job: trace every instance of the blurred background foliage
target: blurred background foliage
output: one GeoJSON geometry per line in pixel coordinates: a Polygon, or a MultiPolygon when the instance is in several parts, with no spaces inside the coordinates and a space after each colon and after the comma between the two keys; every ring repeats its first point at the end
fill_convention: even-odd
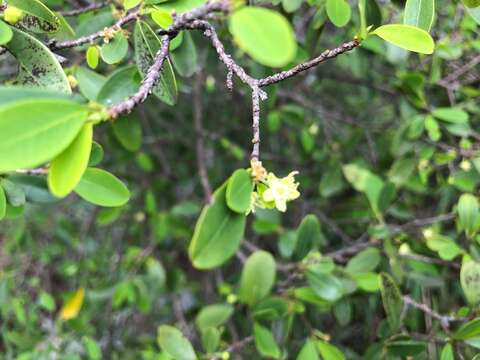
{"type": "MultiPolygon", "coordinates": [[[[436,5],[436,16],[432,34],[437,44],[433,56],[418,56],[371,37],[354,51],[268,89],[268,100],[262,103],[261,128],[263,165],[281,176],[298,169],[301,197],[290,204],[286,214],[263,209],[248,217],[246,236],[238,255],[222,267],[211,271],[197,271],[191,266],[186,250],[205,197],[198,171],[198,138],[203,139],[202,153],[213,190],[223,183],[235,169],[248,167],[251,142],[251,105],[248,88],[236,83],[233,92],[226,91],[224,67],[205,38],[192,32],[187,76],[177,76],[179,96],[176,106],[167,106],[152,96],[129,116],[113,124],[97,127],[94,153],[101,165],[125,181],[132,194],[130,202],[121,208],[98,208],[73,195],[60,203],[46,191],[43,177],[19,174],[0,180],[21,190],[9,193],[7,219],[0,224],[0,351],[4,359],[165,359],[169,356],[159,348],[157,328],[163,324],[175,325],[207,359],[225,356],[259,359],[258,331],[273,334],[276,345],[266,345],[266,358],[295,359],[309,336],[316,341],[323,359],[440,358],[443,349],[445,359],[472,359],[479,350],[478,334],[446,346],[460,323],[447,320],[447,326],[429,313],[408,305],[400,314],[382,307],[379,272],[389,272],[405,296],[441,314],[471,321],[475,316],[475,304],[468,305],[460,283],[460,270],[463,254],[479,260],[478,221],[466,226],[456,207],[462,194],[476,194],[480,180],[479,133],[479,26],[461,3],[441,0],[436,5]],[[238,300],[241,271],[247,257],[260,248],[271,253],[278,266],[271,296],[251,307],[238,300]],[[210,304],[225,304],[213,318],[214,335],[203,332],[197,315],[210,304]],[[303,236],[310,238],[303,261],[296,243],[303,236]],[[400,327],[403,336],[392,338],[400,327]],[[343,355],[328,347],[331,342],[343,355]],[[390,320],[402,317],[400,324],[390,320]]],[[[297,63],[354,37],[358,16],[354,10],[348,27],[336,28],[327,17],[324,1],[284,0],[273,5],[293,23],[299,44],[297,63]]],[[[110,81],[109,97],[122,96],[141,81],[135,75],[115,79],[112,70],[120,68],[102,63],[94,74],[85,66],[83,52],[69,52],[70,63],[66,70],[79,81],[75,91],[91,99],[110,81]]],[[[68,19],[78,35],[86,35],[113,23],[111,7],[68,19]]],[[[369,1],[380,22],[402,22],[403,1],[369,1]]],[[[257,77],[267,76],[270,70],[248,59],[240,50],[226,42],[228,51],[257,77]]],[[[14,70],[12,57],[2,56],[0,76],[8,80],[14,70]]],[[[72,7],[62,0],[48,0],[47,5],[56,10],[72,7]]],[[[128,66],[132,59],[130,52],[120,66],[128,66]]],[[[476,216],[475,199],[468,209],[476,216]]],[[[219,36],[228,37],[220,25],[219,36]]]]}

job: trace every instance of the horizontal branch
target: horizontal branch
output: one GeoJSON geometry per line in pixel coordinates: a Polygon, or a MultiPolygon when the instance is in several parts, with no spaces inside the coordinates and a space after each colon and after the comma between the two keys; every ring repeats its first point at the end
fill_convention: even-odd
{"type": "Polygon", "coordinates": [[[70,48],[92,43],[96,40],[100,38],[104,37],[105,33],[113,31],[117,31],[121,29],[125,25],[137,19],[140,15],[140,11],[141,10],[137,9],[132,11],[125,16],[121,18],[113,25],[104,29],[89,35],[72,40],[68,40],[60,42],[56,40],[53,40],[48,43],[48,47],[53,51],[58,50],[70,48]]]}

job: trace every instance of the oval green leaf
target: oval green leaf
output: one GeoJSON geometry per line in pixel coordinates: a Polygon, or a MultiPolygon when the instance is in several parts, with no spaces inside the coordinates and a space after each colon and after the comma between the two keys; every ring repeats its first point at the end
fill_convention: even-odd
{"type": "Polygon", "coordinates": [[[95,70],[97,66],[98,66],[100,53],[98,48],[96,45],[92,45],[87,49],[86,54],[86,61],[89,67],[95,70]]]}
{"type": "Polygon", "coordinates": [[[247,170],[243,169],[237,169],[232,175],[229,180],[227,185],[226,196],[226,201],[228,206],[231,210],[241,214],[245,214],[248,210],[250,208],[252,191],[253,191],[254,184],[250,175],[247,170]]]}
{"type": "Polygon", "coordinates": [[[350,6],[348,2],[344,0],[327,0],[326,5],[326,10],[328,17],[333,24],[338,27],[342,27],[346,25],[350,21],[351,15],[351,10],[350,6]]]}
{"type": "Polygon", "coordinates": [[[241,301],[251,306],[257,303],[264,298],[270,293],[275,281],[276,273],[276,266],[275,261],[272,255],[265,251],[256,251],[246,261],[243,268],[240,281],[239,293],[238,294],[241,301]]]}
{"type": "Polygon", "coordinates": [[[209,328],[217,327],[225,323],[229,319],[232,314],[234,309],[233,309],[232,305],[226,304],[215,304],[209,305],[201,309],[195,320],[195,322],[199,330],[204,331],[209,328]]]}
{"type": "Polygon", "coordinates": [[[217,190],[213,196],[212,203],[204,207],[200,216],[196,224],[194,233],[188,250],[190,258],[194,266],[199,269],[209,269],[217,267],[221,265],[234,255],[238,248],[243,237],[245,228],[246,218],[244,214],[239,214],[232,211],[227,206],[225,198],[226,194],[226,182],[217,190]]]}
{"type": "Polygon", "coordinates": [[[433,39],[426,31],[414,26],[399,24],[391,24],[387,25],[384,25],[374,30],[372,33],[380,37],[384,40],[404,49],[424,54],[432,54],[435,46],[433,39]]]}
{"type": "Polygon", "coordinates": [[[15,28],[12,28],[13,34],[11,41],[4,45],[16,58],[19,63],[19,71],[17,76],[16,83],[29,86],[58,91],[63,93],[70,94],[71,90],[68,80],[61,66],[53,53],[44,45],[34,37],[15,28]]]}
{"type": "Polygon", "coordinates": [[[480,303],[480,263],[474,261],[470,259],[466,258],[462,263],[460,274],[460,281],[462,289],[469,304],[476,305],[480,303]]]}
{"type": "MultiPolygon", "coordinates": [[[[148,70],[152,64],[155,56],[161,46],[161,42],[155,33],[148,24],[142,21],[138,21],[135,26],[134,35],[135,59],[137,65],[140,72],[143,76],[146,76],[148,70]]],[[[169,59],[167,58],[163,65],[161,76],[153,90],[154,95],[169,105],[173,105],[177,102],[178,91],[175,76],[169,59]]]]}
{"type": "Polygon", "coordinates": [[[50,191],[57,197],[63,197],[69,194],[79,182],[88,165],[92,145],[93,129],[92,123],[88,123],[83,126],[77,136],[69,146],[51,162],[51,164],[48,175],[48,183],[50,191]]]}
{"type": "Polygon", "coordinates": [[[101,169],[95,168],[87,168],[82,178],[74,190],[77,194],[85,200],[96,205],[111,207],[121,206],[128,202],[130,195],[129,191],[125,185],[116,177],[110,173],[101,169]]]}
{"type": "Polygon", "coordinates": [[[297,231],[297,238],[294,256],[297,261],[301,260],[311,251],[315,244],[318,244],[321,236],[320,223],[315,215],[310,214],[305,216],[300,225],[297,231]]]}
{"type": "Polygon", "coordinates": [[[112,39],[107,43],[102,46],[100,51],[103,61],[108,64],[114,64],[118,63],[127,55],[128,49],[128,42],[122,32],[117,32],[113,39],[112,39]]]}
{"type": "Polygon", "coordinates": [[[241,49],[242,49],[256,61],[264,65],[272,67],[281,67],[286,65],[294,59],[297,49],[297,44],[293,30],[287,19],[282,15],[275,11],[264,8],[248,6],[234,12],[230,19],[229,29],[241,49]]]}
{"type": "Polygon", "coordinates": [[[87,117],[87,110],[86,106],[64,100],[34,99],[16,102],[0,107],[0,173],[38,166],[45,162],[50,160],[63,151],[73,140],[80,130],[87,117]]]}
{"type": "Polygon", "coordinates": [[[7,43],[12,39],[13,35],[13,33],[9,26],[4,22],[0,20],[0,45],[6,44],[7,43]]]}
{"type": "Polygon", "coordinates": [[[256,348],[262,357],[277,359],[279,359],[281,354],[280,349],[274,339],[272,332],[267,328],[255,322],[253,332],[255,343],[256,348]]]}
{"type": "Polygon", "coordinates": [[[189,360],[197,360],[194,350],[191,344],[188,340],[179,330],[174,327],[167,325],[161,325],[158,330],[158,335],[157,339],[159,344],[163,351],[164,351],[174,359],[189,360]]]}

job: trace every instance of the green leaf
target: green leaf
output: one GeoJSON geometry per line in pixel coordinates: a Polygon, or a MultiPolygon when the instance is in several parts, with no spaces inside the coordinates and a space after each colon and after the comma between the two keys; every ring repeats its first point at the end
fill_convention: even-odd
{"type": "Polygon", "coordinates": [[[169,11],[171,14],[174,10],[177,15],[187,12],[196,8],[206,3],[206,0],[171,0],[167,1],[163,0],[146,0],[146,3],[157,4],[154,8],[159,9],[169,11]]]}
{"type": "Polygon", "coordinates": [[[173,22],[173,18],[171,14],[171,12],[161,9],[154,9],[151,13],[152,20],[163,29],[167,29],[173,22]]]}
{"type": "Polygon", "coordinates": [[[286,65],[292,61],[295,57],[297,49],[297,44],[293,30],[289,22],[279,13],[269,9],[257,7],[248,6],[236,11],[231,15],[229,29],[239,47],[242,49],[256,61],[263,65],[274,67],[281,67],[286,65]]]}
{"type": "Polygon", "coordinates": [[[135,65],[130,65],[117,70],[110,75],[98,93],[97,101],[107,106],[110,106],[118,103],[126,99],[130,96],[137,92],[141,82],[141,77],[135,65]]]}
{"type": "Polygon", "coordinates": [[[159,326],[157,340],[161,348],[169,355],[175,359],[182,360],[197,360],[194,350],[191,344],[188,340],[179,330],[174,327],[166,325],[159,326]]]}
{"type": "Polygon", "coordinates": [[[253,333],[254,333],[255,344],[256,348],[260,355],[264,357],[277,359],[280,358],[280,349],[274,339],[272,332],[268,328],[264,327],[257,323],[254,324],[254,329],[253,333]]]}
{"type": "Polygon", "coordinates": [[[16,207],[22,206],[26,203],[26,198],[25,193],[22,188],[8,179],[0,179],[0,186],[2,186],[5,192],[6,198],[10,205],[16,207]]]}
{"type": "Polygon", "coordinates": [[[226,192],[226,182],[213,195],[212,203],[204,207],[196,224],[194,233],[188,250],[190,259],[195,267],[199,269],[210,269],[220,266],[234,255],[240,245],[245,229],[246,218],[244,214],[239,214],[231,211],[228,207],[225,200],[226,192]]]}
{"type": "Polygon", "coordinates": [[[319,360],[319,357],[317,352],[317,348],[314,341],[307,339],[307,340],[301,350],[296,359],[297,360],[319,360]]]}
{"type": "Polygon", "coordinates": [[[253,181],[248,171],[244,169],[237,169],[232,175],[228,181],[227,185],[226,194],[226,202],[228,207],[233,211],[241,214],[245,214],[249,210],[251,203],[251,198],[254,185],[253,181]]]}
{"type": "Polygon", "coordinates": [[[382,25],[371,33],[380,37],[384,40],[404,49],[424,54],[432,54],[435,46],[434,42],[430,35],[426,31],[411,25],[396,24],[382,25]]]}
{"type": "Polygon", "coordinates": [[[26,199],[29,202],[43,204],[53,203],[59,201],[59,199],[53,196],[50,192],[45,177],[34,176],[24,175],[14,175],[7,178],[21,187],[25,193],[26,199]]]}
{"type": "Polygon", "coordinates": [[[51,162],[48,175],[48,183],[50,191],[57,197],[63,197],[69,194],[78,184],[87,167],[91,151],[93,134],[93,125],[89,123],[83,126],[77,136],[69,146],[51,162]]]}
{"type": "Polygon", "coordinates": [[[35,99],[33,100],[44,99],[55,99],[70,100],[70,96],[64,93],[36,88],[27,87],[19,86],[0,86],[0,107],[2,106],[22,100],[35,99]]]}
{"type": "Polygon", "coordinates": [[[325,300],[330,302],[334,302],[338,300],[342,297],[343,293],[343,287],[341,282],[338,278],[331,274],[322,272],[315,269],[310,269],[306,271],[306,276],[308,283],[316,295],[325,300]]]}
{"type": "Polygon", "coordinates": [[[406,336],[404,337],[400,337],[400,340],[386,341],[386,349],[390,355],[401,356],[402,358],[407,357],[414,357],[425,351],[426,347],[426,343],[422,341],[412,340],[406,336]]]}
{"type": "Polygon", "coordinates": [[[345,360],[345,357],[339,349],[333,345],[324,341],[318,341],[317,343],[318,349],[322,357],[322,359],[327,360],[345,360]]]}
{"type": "Polygon", "coordinates": [[[392,331],[396,330],[400,327],[401,321],[401,316],[403,308],[403,300],[400,291],[397,286],[393,279],[389,274],[382,272],[380,275],[380,286],[383,305],[387,318],[389,324],[392,331]]]}
{"type": "Polygon", "coordinates": [[[434,20],[435,10],[435,0],[407,0],[405,7],[404,18],[404,24],[409,25],[415,26],[428,32],[430,30],[434,20]]]}
{"type": "Polygon", "coordinates": [[[113,122],[112,126],[113,132],[116,138],[123,147],[127,150],[133,152],[139,150],[142,144],[142,130],[139,119],[132,113],[121,117],[113,122]]]}
{"type": "Polygon", "coordinates": [[[470,9],[476,8],[480,6],[480,0],[462,0],[462,2],[467,8],[467,10],[470,9]]]}
{"type": "Polygon", "coordinates": [[[463,110],[459,108],[451,107],[444,108],[437,108],[432,111],[432,115],[436,118],[452,124],[467,124],[469,119],[469,114],[463,110]]]}
{"type": "Polygon", "coordinates": [[[117,178],[109,172],[96,168],[87,168],[82,178],[74,190],[78,195],[88,202],[98,205],[108,207],[114,207],[121,206],[128,202],[130,194],[125,185],[117,178]]]}
{"type": "Polygon", "coordinates": [[[320,224],[317,217],[313,214],[309,214],[304,217],[297,231],[297,235],[296,245],[294,253],[294,258],[298,261],[302,260],[318,243],[321,237],[321,231],[320,224]]]}
{"type": "Polygon", "coordinates": [[[441,354],[440,360],[455,360],[455,358],[452,345],[449,343],[447,343],[443,348],[441,354]]]}
{"type": "Polygon", "coordinates": [[[21,101],[0,107],[0,173],[38,166],[50,160],[63,151],[73,140],[80,130],[87,117],[87,108],[83,105],[64,100],[34,99],[21,101]]]}
{"type": "Polygon", "coordinates": [[[6,211],[6,205],[7,207],[6,200],[6,196],[3,188],[0,184],[0,220],[1,220],[5,217],[6,211]]]}
{"type": "Polygon", "coordinates": [[[19,63],[19,70],[16,81],[19,84],[62,92],[67,94],[71,93],[70,85],[62,68],[55,56],[49,49],[34,37],[15,28],[12,28],[13,34],[11,41],[4,45],[16,58],[19,63]]]}
{"type": "Polygon", "coordinates": [[[480,24],[480,6],[478,7],[472,8],[466,7],[467,13],[474,19],[477,24],[480,24]]]}
{"type": "MultiPolygon", "coordinates": [[[[134,32],[135,58],[136,63],[140,72],[144,76],[146,76],[148,70],[152,64],[156,53],[158,52],[161,46],[161,42],[155,33],[148,24],[142,21],[137,21],[134,32]]],[[[169,105],[173,105],[177,102],[178,91],[175,76],[169,59],[167,57],[163,64],[161,76],[154,88],[153,93],[162,101],[169,105]]]]}
{"type": "Polygon", "coordinates": [[[88,65],[90,68],[94,69],[98,66],[100,53],[99,49],[96,45],[92,45],[90,46],[89,46],[86,52],[86,61],[88,65]]]}
{"type": "Polygon", "coordinates": [[[107,43],[102,46],[100,51],[101,57],[105,63],[110,64],[114,64],[118,63],[127,55],[128,49],[128,42],[127,40],[121,31],[120,31],[115,34],[114,38],[107,43]]]}
{"type": "Polygon", "coordinates": [[[454,339],[459,340],[465,340],[480,336],[480,318],[477,318],[473,320],[468,322],[469,323],[464,324],[458,329],[454,332],[453,337],[454,339]]]}
{"type": "Polygon", "coordinates": [[[276,274],[276,266],[275,261],[272,255],[265,251],[256,251],[248,258],[243,267],[240,282],[238,294],[241,301],[251,306],[257,303],[268,295],[269,295],[274,285],[276,274]]]}
{"type": "Polygon", "coordinates": [[[100,91],[104,85],[106,81],[106,77],[84,67],[78,67],[75,74],[78,81],[79,90],[88,100],[95,101],[97,98],[100,91]]]}
{"type": "Polygon", "coordinates": [[[464,230],[467,236],[467,237],[471,238],[478,231],[479,209],[479,204],[478,200],[474,195],[470,194],[463,194],[459,199],[457,206],[459,230],[464,230]]]}
{"type": "Polygon", "coordinates": [[[379,290],[380,288],[380,282],[379,275],[373,272],[363,272],[361,273],[355,273],[351,274],[351,275],[353,279],[356,283],[359,289],[360,289],[367,292],[375,292],[379,290]]]}
{"type": "Polygon", "coordinates": [[[30,32],[39,33],[52,33],[57,31],[60,26],[60,21],[57,15],[54,13],[40,1],[36,0],[9,0],[7,4],[14,6],[22,11],[25,15],[17,24],[30,32]]]}
{"type": "Polygon", "coordinates": [[[234,310],[232,306],[228,304],[212,304],[214,305],[209,305],[202,308],[196,317],[195,322],[198,328],[202,332],[209,328],[216,327],[224,324],[231,316],[234,310]]]}
{"type": "Polygon", "coordinates": [[[373,271],[379,264],[381,259],[380,255],[380,251],[376,248],[371,247],[364,250],[360,252],[350,259],[345,269],[347,272],[353,275],[354,274],[373,271]]]}
{"type": "Polygon", "coordinates": [[[348,2],[344,0],[326,0],[326,10],[328,17],[333,24],[338,27],[342,27],[346,25],[349,21],[351,17],[351,10],[350,6],[348,2]]]}
{"type": "Polygon", "coordinates": [[[196,48],[194,43],[192,37],[189,32],[183,32],[183,40],[179,47],[171,53],[171,58],[173,65],[176,70],[181,76],[188,77],[192,76],[196,72],[198,68],[198,57],[196,48]]]}
{"type": "Polygon", "coordinates": [[[476,305],[480,303],[480,263],[473,260],[468,257],[464,257],[460,273],[460,281],[462,289],[469,304],[476,305]]]}
{"type": "Polygon", "coordinates": [[[142,0],[124,0],[123,3],[125,10],[129,10],[137,6],[141,3],[142,0]]]}
{"type": "Polygon", "coordinates": [[[13,33],[9,26],[4,22],[0,20],[0,45],[6,44],[7,43],[12,39],[13,35],[13,33]]]}
{"type": "Polygon", "coordinates": [[[207,353],[212,353],[216,351],[220,343],[220,339],[221,335],[220,331],[216,328],[210,327],[211,328],[207,328],[202,332],[201,336],[202,344],[207,353]]]}

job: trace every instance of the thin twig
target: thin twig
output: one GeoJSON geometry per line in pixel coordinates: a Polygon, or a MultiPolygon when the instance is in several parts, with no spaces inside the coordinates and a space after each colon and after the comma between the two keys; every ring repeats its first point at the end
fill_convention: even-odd
{"type": "Polygon", "coordinates": [[[111,0],[108,0],[97,3],[93,3],[85,7],[80,8],[71,10],[65,11],[60,12],[61,15],[65,17],[75,16],[88,12],[97,10],[103,8],[107,6],[111,3],[111,0]]]}
{"type": "Polygon", "coordinates": [[[455,317],[446,315],[442,315],[430,308],[425,304],[419,303],[414,300],[408,295],[403,295],[403,299],[406,304],[411,306],[422,311],[427,314],[432,318],[438,320],[443,328],[446,330],[448,330],[450,323],[455,321],[462,320],[455,317]]]}

